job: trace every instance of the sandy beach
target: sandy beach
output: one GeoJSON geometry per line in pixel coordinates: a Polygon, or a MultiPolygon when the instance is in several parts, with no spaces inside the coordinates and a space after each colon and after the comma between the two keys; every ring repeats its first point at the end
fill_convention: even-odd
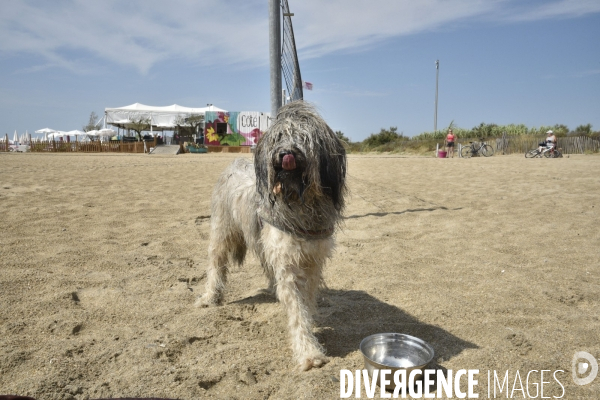
{"type": "Polygon", "coordinates": [[[75,400],[115,397],[158,397],[178,399],[332,399],[340,397],[340,369],[363,369],[363,359],[357,347],[363,337],[380,332],[403,332],[426,340],[436,349],[435,366],[446,370],[479,369],[479,398],[488,398],[487,371],[508,372],[511,389],[517,369],[525,386],[525,375],[532,370],[564,370],[556,375],[563,387],[548,374],[544,395],[566,398],[600,398],[600,377],[587,387],[573,384],[571,363],[575,351],[585,351],[600,359],[600,157],[596,155],[578,155],[557,159],[525,159],[522,155],[467,159],[446,159],[376,155],[349,155],[349,198],[344,229],[337,233],[337,251],[324,272],[328,289],[322,293],[315,330],[331,361],[322,368],[300,373],[293,362],[284,311],[274,299],[258,291],[267,285],[255,257],[231,271],[224,306],[199,310],[192,305],[204,289],[212,186],[235,155],[219,154],[156,156],[125,154],[0,154],[0,394],[28,395],[40,400],[75,400]]]}

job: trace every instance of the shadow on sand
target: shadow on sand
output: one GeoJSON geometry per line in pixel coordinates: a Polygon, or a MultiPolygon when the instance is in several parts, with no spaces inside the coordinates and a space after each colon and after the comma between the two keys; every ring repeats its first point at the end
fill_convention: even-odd
{"type": "Polygon", "coordinates": [[[378,212],[368,213],[360,215],[352,215],[344,218],[347,219],[352,219],[365,217],[370,216],[383,217],[389,215],[401,215],[406,213],[423,212],[430,212],[438,210],[447,210],[454,211],[463,209],[461,208],[456,208],[450,209],[443,206],[426,208],[412,209],[407,209],[403,211],[387,212],[378,212]]]}
{"type": "Polygon", "coordinates": [[[424,323],[397,307],[384,303],[363,291],[349,290],[335,290],[327,289],[323,293],[319,306],[318,326],[321,327],[319,338],[326,348],[329,355],[337,357],[342,357],[357,350],[362,339],[373,334],[391,332],[407,334],[426,340],[435,350],[435,361],[447,360],[459,354],[464,350],[478,348],[475,344],[459,338],[439,327],[424,323]]]}
{"type": "MultiPolygon", "coordinates": [[[[321,294],[318,306],[318,315],[316,321],[318,328],[317,338],[325,346],[328,356],[343,357],[359,349],[359,345],[363,338],[376,333],[393,332],[407,334],[426,340],[434,349],[435,353],[434,363],[445,361],[459,354],[464,350],[479,348],[475,344],[459,338],[439,327],[424,323],[399,308],[383,302],[363,291],[351,290],[339,290],[325,289],[321,294]]],[[[253,296],[234,301],[228,304],[245,304],[272,303],[276,301],[273,295],[263,292],[253,296]]]]}
{"type": "MultiPolygon", "coordinates": [[[[434,348],[435,354],[434,359],[425,369],[440,370],[444,376],[448,377],[448,370],[440,364],[468,349],[477,349],[477,345],[458,337],[437,326],[424,323],[399,308],[383,302],[363,291],[353,290],[337,290],[327,289],[322,291],[318,305],[318,315],[315,319],[318,328],[316,334],[320,343],[324,345],[327,356],[338,357],[344,357],[359,350],[360,342],[367,336],[378,333],[401,333],[411,335],[426,341],[434,348]]],[[[264,291],[253,296],[230,302],[229,304],[255,304],[276,302],[275,297],[264,291]]],[[[424,391],[432,393],[437,390],[435,379],[433,384],[424,391]]]]}

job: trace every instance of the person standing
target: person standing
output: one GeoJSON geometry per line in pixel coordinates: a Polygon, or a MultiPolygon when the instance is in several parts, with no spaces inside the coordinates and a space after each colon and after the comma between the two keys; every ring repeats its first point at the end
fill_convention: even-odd
{"type": "Polygon", "coordinates": [[[452,129],[449,129],[445,140],[446,154],[447,152],[446,157],[448,158],[452,157],[453,159],[455,141],[456,137],[453,133],[452,129]]]}

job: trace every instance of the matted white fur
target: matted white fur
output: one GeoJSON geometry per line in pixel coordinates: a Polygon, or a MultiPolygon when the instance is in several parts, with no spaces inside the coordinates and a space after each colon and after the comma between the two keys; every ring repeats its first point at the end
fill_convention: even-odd
{"type": "Polygon", "coordinates": [[[274,291],[287,312],[293,352],[297,362],[303,370],[321,366],[328,361],[320,344],[312,333],[313,316],[316,311],[316,297],[322,282],[322,269],[327,259],[331,257],[334,246],[333,232],[340,220],[344,204],[346,161],[344,148],[334,133],[310,106],[302,102],[295,102],[282,108],[275,122],[258,144],[254,164],[244,159],[236,159],[222,174],[214,189],[211,209],[211,231],[206,291],[195,305],[202,306],[218,305],[222,301],[228,266],[233,263],[242,264],[248,247],[257,255],[269,280],[269,289],[274,291]]]}

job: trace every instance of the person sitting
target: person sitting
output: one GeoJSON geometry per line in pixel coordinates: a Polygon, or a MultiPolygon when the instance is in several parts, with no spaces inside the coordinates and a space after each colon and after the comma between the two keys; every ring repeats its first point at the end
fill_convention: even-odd
{"type": "Polygon", "coordinates": [[[539,148],[538,148],[540,155],[542,154],[544,150],[548,149],[547,151],[553,152],[557,142],[556,136],[554,134],[552,130],[549,130],[545,133],[547,133],[547,137],[545,142],[539,143],[539,148]]]}

